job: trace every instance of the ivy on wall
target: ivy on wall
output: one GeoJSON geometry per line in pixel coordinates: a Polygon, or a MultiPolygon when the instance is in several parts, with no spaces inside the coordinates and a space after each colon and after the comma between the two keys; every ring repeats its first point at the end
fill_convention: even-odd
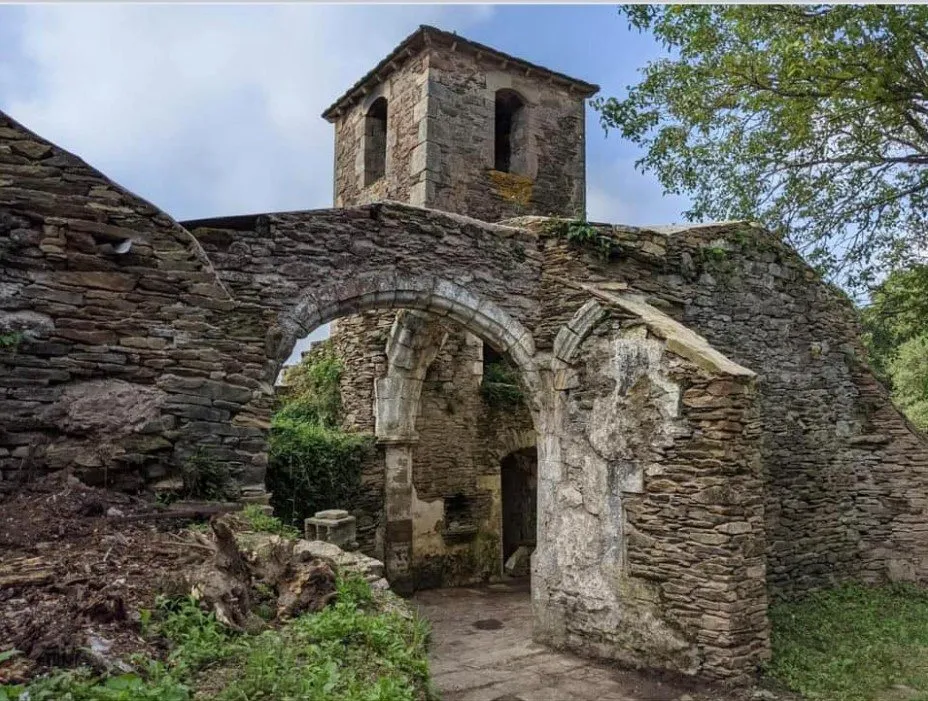
{"type": "Polygon", "coordinates": [[[481,384],[481,394],[487,404],[492,407],[504,409],[516,406],[524,400],[524,394],[521,386],[518,368],[506,358],[500,356],[484,364],[484,372],[481,384]]]}

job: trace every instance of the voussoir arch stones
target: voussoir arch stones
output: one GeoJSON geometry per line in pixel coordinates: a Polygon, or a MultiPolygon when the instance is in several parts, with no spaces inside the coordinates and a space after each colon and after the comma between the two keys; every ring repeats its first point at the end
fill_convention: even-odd
{"type": "Polygon", "coordinates": [[[323,286],[303,293],[292,307],[281,313],[279,320],[279,329],[273,328],[269,333],[271,342],[278,338],[273,357],[279,362],[283,361],[297,340],[323,324],[343,316],[376,309],[411,309],[449,318],[511,356],[520,369],[527,386],[533,392],[540,390],[540,380],[535,360],[535,348],[532,336],[526,327],[494,302],[448,280],[428,275],[415,276],[394,271],[363,273],[347,284],[323,286]]]}

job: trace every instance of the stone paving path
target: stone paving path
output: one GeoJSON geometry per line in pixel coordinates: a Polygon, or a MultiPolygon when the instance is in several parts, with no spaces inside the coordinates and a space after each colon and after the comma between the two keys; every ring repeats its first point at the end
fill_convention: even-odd
{"type": "Polygon", "coordinates": [[[742,699],[744,695],[731,696],[721,690],[687,681],[662,681],[653,676],[594,662],[548,649],[531,641],[531,606],[528,584],[516,583],[418,592],[410,601],[432,623],[433,635],[430,655],[433,678],[445,701],[682,701],[742,699]]]}

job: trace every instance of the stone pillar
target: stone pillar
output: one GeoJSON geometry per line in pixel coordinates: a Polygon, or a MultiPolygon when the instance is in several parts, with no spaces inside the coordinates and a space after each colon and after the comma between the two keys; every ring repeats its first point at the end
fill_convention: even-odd
{"type": "Polygon", "coordinates": [[[385,575],[395,592],[403,593],[412,592],[412,582],[410,576],[410,564],[412,553],[412,536],[413,532],[412,511],[412,455],[415,439],[385,439],[378,442],[385,446],[385,512],[386,522],[384,552],[385,575]]]}

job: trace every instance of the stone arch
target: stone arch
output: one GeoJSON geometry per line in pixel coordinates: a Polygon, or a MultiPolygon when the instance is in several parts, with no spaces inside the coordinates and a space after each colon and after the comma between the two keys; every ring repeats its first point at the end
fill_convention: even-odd
{"type": "Polygon", "coordinates": [[[519,368],[530,398],[530,407],[534,415],[541,407],[542,382],[536,360],[533,337],[525,326],[490,300],[476,294],[461,285],[439,277],[424,275],[411,275],[391,270],[362,273],[347,284],[326,286],[304,292],[294,304],[280,314],[277,326],[269,331],[267,340],[275,376],[297,340],[322,325],[339,317],[373,309],[409,309],[447,317],[501,350],[507,352],[519,368]]]}
{"type": "MultiPolygon", "coordinates": [[[[384,494],[384,527],[379,538],[388,575],[392,584],[403,588],[419,582],[422,553],[433,547],[433,527],[436,522],[454,521],[446,496],[435,499],[423,498],[417,490],[417,469],[421,468],[419,425],[422,392],[427,373],[449,337],[448,317],[436,317],[427,312],[404,309],[396,314],[386,346],[387,366],[386,375],[375,380],[375,433],[382,450],[386,474],[384,494]]],[[[526,430],[512,430],[498,434],[499,443],[483,455],[501,468],[504,457],[525,448],[536,449],[539,435],[533,427],[526,430]]],[[[490,491],[489,513],[485,516],[498,531],[502,555],[503,517],[500,487],[490,491]]],[[[503,568],[501,559],[497,564],[498,572],[503,568]]],[[[530,514],[536,513],[534,503],[530,514]]]]}
{"type": "Polygon", "coordinates": [[[349,284],[327,286],[305,291],[291,306],[280,313],[277,325],[269,331],[267,342],[275,376],[297,340],[321,325],[339,317],[373,309],[411,309],[394,328],[387,350],[397,371],[377,384],[378,419],[385,422],[378,433],[384,446],[385,480],[384,510],[385,522],[383,536],[386,573],[393,586],[399,590],[410,589],[409,575],[413,533],[411,512],[413,503],[412,464],[415,412],[425,371],[434,354],[435,338],[429,335],[415,338],[427,325],[427,314],[452,319],[464,328],[509,354],[518,367],[528,393],[529,405],[536,428],[544,424],[540,417],[544,405],[541,374],[536,364],[534,343],[531,333],[519,322],[493,302],[455,283],[439,277],[408,274],[390,270],[359,274],[349,284]],[[385,404],[395,404],[388,413],[385,404]],[[387,435],[394,428],[398,435],[387,435]]]}
{"type": "Polygon", "coordinates": [[[415,425],[422,385],[429,367],[441,348],[447,332],[432,318],[424,312],[400,310],[395,319],[386,347],[387,363],[387,374],[375,382],[375,433],[380,443],[413,441],[417,439],[415,425]]]}
{"type": "Polygon", "coordinates": [[[539,446],[538,545],[532,559],[535,640],[556,646],[596,645],[606,655],[637,665],[655,653],[664,656],[664,666],[684,673],[723,678],[746,678],[769,653],[769,624],[766,614],[764,509],[755,374],[719,352],[703,338],[648,303],[642,295],[609,292],[591,285],[580,285],[591,297],[554,337],[554,414],[569,418],[539,446]],[[591,631],[570,631],[572,612],[579,607],[597,608],[591,631]],[[719,606],[719,591],[736,605],[719,606]],[[709,586],[692,578],[693,571],[701,571],[709,586]]]}

